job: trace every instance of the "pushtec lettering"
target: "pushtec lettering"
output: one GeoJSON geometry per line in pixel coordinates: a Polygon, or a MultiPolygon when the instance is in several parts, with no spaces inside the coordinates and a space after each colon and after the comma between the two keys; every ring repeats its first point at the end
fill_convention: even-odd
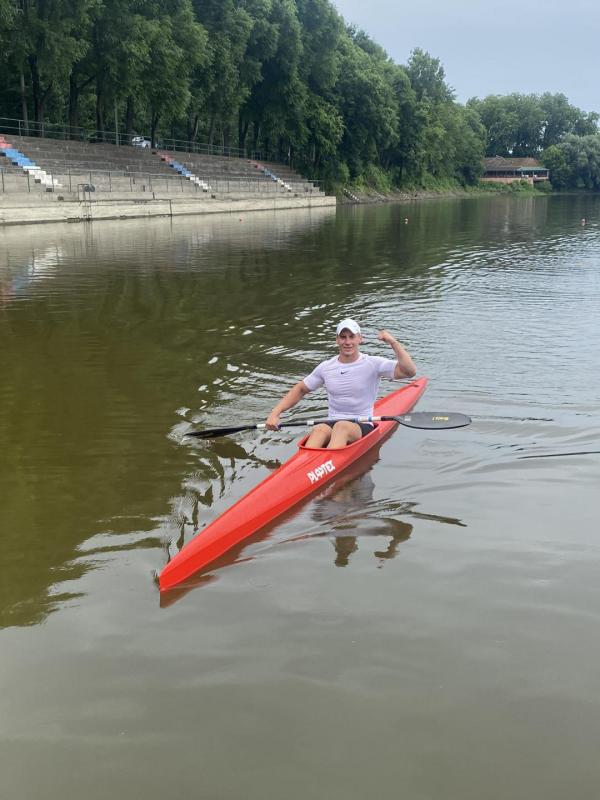
{"type": "Polygon", "coordinates": [[[309,478],[311,485],[319,481],[326,475],[335,471],[335,466],[332,460],[328,460],[307,473],[307,477],[309,478]]]}

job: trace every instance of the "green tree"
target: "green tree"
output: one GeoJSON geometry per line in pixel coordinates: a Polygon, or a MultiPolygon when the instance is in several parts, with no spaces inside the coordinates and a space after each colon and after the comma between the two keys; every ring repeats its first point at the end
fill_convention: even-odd
{"type": "Polygon", "coordinates": [[[26,96],[31,95],[35,121],[43,128],[46,109],[51,97],[60,105],[66,94],[67,81],[74,64],[83,58],[89,46],[89,41],[79,33],[88,30],[90,15],[96,0],[79,0],[74,4],[65,0],[22,0],[17,13],[13,14],[9,25],[5,53],[20,77],[21,102],[24,120],[28,119],[26,96]]]}
{"type": "Polygon", "coordinates": [[[497,155],[506,156],[511,155],[514,144],[515,136],[514,132],[518,123],[518,119],[514,110],[508,106],[503,96],[490,95],[483,99],[473,98],[468,101],[467,106],[477,113],[486,131],[486,155],[491,156],[497,155]]]}
{"type": "Polygon", "coordinates": [[[482,100],[471,100],[467,105],[478,113],[488,133],[486,151],[488,155],[514,156],[519,157],[536,156],[541,152],[543,134],[546,122],[539,99],[536,95],[525,95],[515,93],[505,96],[489,96],[482,100]]]}
{"type": "Polygon", "coordinates": [[[140,80],[142,94],[146,102],[150,117],[150,133],[153,147],[156,143],[157,127],[161,118],[167,119],[167,124],[173,120],[184,115],[190,99],[191,78],[197,64],[203,59],[206,43],[206,35],[203,27],[195,21],[190,0],[169,0],[169,4],[157,1],[155,12],[160,15],[149,21],[149,45],[151,57],[142,69],[140,80]]]}
{"type": "Polygon", "coordinates": [[[264,60],[262,66],[262,80],[257,84],[248,100],[244,113],[253,123],[253,150],[259,150],[259,141],[266,156],[274,155],[281,159],[288,156],[291,140],[302,141],[305,131],[302,126],[306,100],[306,88],[300,77],[299,71],[302,55],[302,45],[301,30],[293,0],[273,0],[269,19],[276,32],[276,45],[271,57],[264,60]]]}
{"type": "Polygon", "coordinates": [[[402,175],[412,182],[424,184],[431,180],[456,180],[464,184],[473,183],[481,173],[485,139],[485,131],[476,113],[456,103],[453,90],[446,83],[444,70],[439,61],[420,49],[412,51],[406,70],[406,74],[413,94],[401,82],[403,99],[400,104],[408,132],[403,136],[402,175]]]}
{"type": "Polygon", "coordinates": [[[302,79],[310,91],[324,97],[332,90],[339,76],[341,56],[339,49],[342,38],[345,35],[343,21],[335,9],[328,0],[296,0],[297,14],[301,28],[302,58],[299,70],[302,79]]]}
{"type": "MultiPolygon", "coordinates": [[[[109,108],[125,97],[141,96],[141,72],[151,62],[151,49],[154,32],[153,7],[149,6],[145,14],[141,14],[134,0],[103,0],[94,14],[91,36],[92,45],[85,60],[77,65],[71,76],[70,85],[69,121],[71,125],[77,125],[79,95],[89,84],[94,84],[95,129],[104,132],[109,108]]],[[[128,103],[129,116],[127,128],[133,127],[133,102],[128,103]]]]}
{"type": "Polygon", "coordinates": [[[453,104],[449,108],[446,129],[449,144],[448,149],[449,168],[448,177],[456,178],[462,185],[474,184],[483,172],[483,163],[486,135],[485,129],[475,111],[457,104],[453,104]]]}
{"type": "Polygon", "coordinates": [[[419,139],[420,131],[417,124],[418,116],[416,95],[405,67],[389,63],[387,67],[387,80],[394,93],[398,116],[397,139],[393,146],[387,149],[385,155],[385,164],[395,170],[397,180],[400,185],[414,179],[420,171],[420,167],[416,163],[419,151],[419,139]]]}
{"type": "Polygon", "coordinates": [[[343,117],[335,102],[334,89],[339,77],[341,60],[340,45],[346,35],[342,19],[328,0],[297,0],[296,4],[301,31],[302,45],[302,56],[299,66],[299,77],[304,85],[305,97],[302,140],[295,141],[293,157],[300,166],[306,168],[313,174],[323,174],[332,179],[339,173],[339,161],[338,150],[344,131],[343,117]]]}
{"type": "Polygon", "coordinates": [[[398,107],[394,87],[387,81],[378,56],[370,55],[349,36],[342,44],[341,53],[340,75],[335,88],[338,106],[344,121],[344,134],[340,147],[342,159],[347,163],[352,176],[359,176],[369,164],[381,166],[383,154],[398,142],[398,107]]]}
{"type": "Polygon", "coordinates": [[[5,34],[9,27],[17,11],[16,8],[10,0],[0,0],[0,35],[5,34]]]}
{"type": "Polygon", "coordinates": [[[344,133],[344,121],[341,114],[334,104],[315,93],[309,90],[307,96],[305,107],[305,122],[307,130],[307,136],[303,151],[299,155],[300,162],[309,168],[311,174],[319,174],[324,170],[330,178],[334,178],[338,170],[338,149],[344,133]]]}
{"type": "MultiPolygon", "coordinates": [[[[242,74],[242,66],[254,26],[254,22],[251,15],[243,3],[232,0],[193,0],[196,17],[208,33],[208,57],[207,62],[198,75],[193,94],[194,99],[202,103],[194,108],[197,114],[205,112],[207,116],[207,134],[210,145],[212,144],[217,126],[221,125],[221,140],[224,145],[229,144],[230,125],[237,116],[249,90],[242,74]]],[[[265,10],[270,6],[266,3],[265,10]]]]}
{"type": "Polygon", "coordinates": [[[544,164],[551,170],[551,180],[554,185],[560,188],[574,188],[600,191],[600,133],[581,136],[568,134],[560,144],[551,146],[543,155],[544,164]]]}
{"type": "Polygon", "coordinates": [[[436,104],[445,103],[454,99],[454,92],[447,84],[445,80],[445,72],[440,60],[433,57],[428,53],[419,48],[415,48],[411,53],[406,70],[418,102],[426,98],[432,103],[436,104]]]}
{"type": "Polygon", "coordinates": [[[252,121],[249,111],[250,105],[247,101],[251,98],[253,89],[263,80],[263,64],[273,58],[277,52],[279,32],[278,24],[273,15],[273,0],[246,0],[246,9],[250,15],[252,22],[252,27],[246,48],[240,66],[241,81],[244,87],[243,98],[238,111],[238,145],[241,151],[245,149],[249,127],[252,121]]]}
{"type": "Polygon", "coordinates": [[[542,161],[545,167],[549,169],[552,186],[559,189],[568,188],[574,177],[573,171],[568,163],[564,149],[559,145],[553,144],[543,154],[542,161]]]}
{"type": "Polygon", "coordinates": [[[540,152],[553,144],[557,144],[568,134],[573,133],[583,135],[597,132],[598,115],[594,113],[588,114],[569,104],[567,98],[562,94],[525,95],[515,93],[504,96],[491,95],[481,100],[473,98],[466,105],[478,113],[487,133],[486,154],[492,156],[496,155],[522,157],[527,156],[537,157],[540,152]]]}

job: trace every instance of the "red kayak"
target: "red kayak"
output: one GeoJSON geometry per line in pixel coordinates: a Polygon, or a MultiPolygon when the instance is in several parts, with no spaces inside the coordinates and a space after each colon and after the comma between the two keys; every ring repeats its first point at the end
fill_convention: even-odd
{"type": "MultiPolygon", "coordinates": [[[[173,588],[213,562],[233,547],[281,515],[304,498],[318,491],[366,452],[393,432],[398,424],[393,421],[383,421],[375,424],[374,430],[359,440],[342,449],[306,448],[306,437],[300,442],[297,453],[194,537],[163,569],[159,576],[160,592],[173,588]]],[[[420,378],[375,402],[375,415],[380,416],[407,414],[411,410],[425,390],[428,379],[420,378]]]]}

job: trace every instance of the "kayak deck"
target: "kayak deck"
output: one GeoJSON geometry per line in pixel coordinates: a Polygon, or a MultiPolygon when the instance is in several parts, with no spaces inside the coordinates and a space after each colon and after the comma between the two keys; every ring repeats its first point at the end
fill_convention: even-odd
{"type": "MultiPolygon", "coordinates": [[[[390,435],[397,426],[395,421],[378,422],[373,431],[345,448],[335,450],[324,448],[306,448],[307,435],[302,439],[295,454],[280,467],[240,499],[192,539],[168,562],[159,575],[159,587],[162,592],[177,586],[305,498],[318,490],[377,443],[390,435]]],[[[420,378],[382,398],[375,403],[375,413],[379,416],[404,414],[411,410],[425,390],[428,379],[420,378]]]]}

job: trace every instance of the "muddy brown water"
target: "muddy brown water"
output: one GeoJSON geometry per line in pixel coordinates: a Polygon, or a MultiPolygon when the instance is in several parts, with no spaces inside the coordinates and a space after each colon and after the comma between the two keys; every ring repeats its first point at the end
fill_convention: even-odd
{"type": "MultiPolygon", "coordinates": [[[[416,800],[590,799],[600,783],[597,748],[600,731],[600,558],[597,490],[600,476],[600,199],[588,197],[432,201],[414,204],[68,226],[0,229],[0,772],[4,798],[197,798],[217,800],[410,798],[416,800]],[[399,430],[356,471],[255,537],[172,602],[161,604],[152,574],[201,528],[294,452],[298,431],[243,435],[211,441],[183,440],[188,427],[260,421],[288,387],[331,353],[334,322],[347,314],[361,320],[367,353],[387,354],[375,333],[389,327],[408,348],[430,385],[418,408],[471,414],[473,425],[456,431],[399,430]]],[[[316,391],[298,411],[312,417],[324,409],[324,397],[316,391]]]]}

